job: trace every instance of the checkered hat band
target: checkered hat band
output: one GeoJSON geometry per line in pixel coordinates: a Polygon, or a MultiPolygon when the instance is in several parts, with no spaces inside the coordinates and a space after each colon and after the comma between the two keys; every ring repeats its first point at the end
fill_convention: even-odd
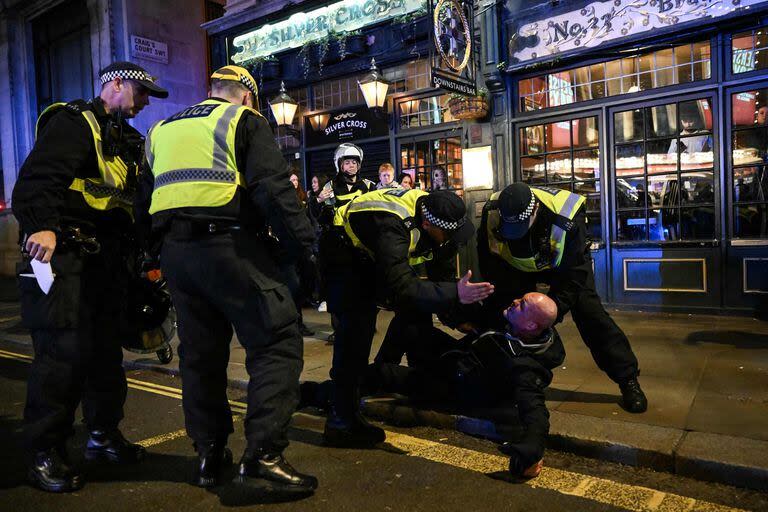
{"type": "Polygon", "coordinates": [[[458,221],[447,221],[439,218],[430,212],[424,204],[421,204],[421,210],[422,214],[427,221],[431,224],[436,226],[447,231],[453,231],[464,225],[465,219],[463,218],[458,221]]]}
{"type": "Polygon", "coordinates": [[[135,80],[141,80],[154,83],[154,77],[143,71],[125,69],[123,70],[116,70],[107,72],[100,76],[100,80],[102,85],[111,81],[117,78],[135,80]]]}
{"type": "Polygon", "coordinates": [[[251,91],[254,96],[257,96],[256,87],[256,86],[252,80],[245,76],[239,76],[239,81],[244,85],[251,91]]]}
{"type": "Polygon", "coordinates": [[[525,210],[518,215],[506,216],[502,216],[502,218],[505,222],[514,223],[522,222],[528,220],[531,216],[535,207],[536,201],[535,197],[533,193],[531,193],[531,199],[528,205],[525,210]]]}

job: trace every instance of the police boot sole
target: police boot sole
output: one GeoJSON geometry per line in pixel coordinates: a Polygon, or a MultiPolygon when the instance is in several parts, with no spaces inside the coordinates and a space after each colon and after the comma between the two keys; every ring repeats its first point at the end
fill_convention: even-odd
{"type": "Polygon", "coordinates": [[[31,470],[28,473],[28,478],[30,482],[34,487],[47,492],[56,493],[63,493],[74,492],[81,489],[85,483],[81,476],[75,476],[69,481],[59,484],[47,483],[41,480],[35,471],[31,470]]]}
{"type": "Polygon", "coordinates": [[[107,461],[116,464],[134,464],[140,462],[144,459],[145,455],[144,451],[137,452],[136,456],[127,457],[129,456],[120,456],[116,454],[102,450],[85,448],[84,458],[88,461],[107,461]]]}
{"type": "Polygon", "coordinates": [[[297,485],[279,482],[259,477],[253,477],[237,475],[234,480],[235,483],[246,486],[250,488],[270,493],[293,494],[298,495],[315,493],[316,485],[297,485]]]}

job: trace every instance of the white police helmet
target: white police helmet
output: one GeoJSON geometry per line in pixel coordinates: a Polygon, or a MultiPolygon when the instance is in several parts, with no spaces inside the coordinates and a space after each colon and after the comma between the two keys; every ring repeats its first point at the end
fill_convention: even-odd
{"type": "Polygon", "coordinates": [[[363,160],[363,152],[361,148],[354,144],[350,143],[342,143],[336,150],[334,154],[334,164],[338,172],[341,172],[342,168],[342,161],[349,158],[356,159],[361,167],[363,160]]]}

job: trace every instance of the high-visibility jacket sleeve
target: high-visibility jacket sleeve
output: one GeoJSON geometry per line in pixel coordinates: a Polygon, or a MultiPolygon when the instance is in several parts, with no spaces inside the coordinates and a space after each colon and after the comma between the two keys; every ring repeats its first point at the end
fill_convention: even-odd
{"type": "Polygon", "coordinates": [[[386,299],[397,309],[410,310],[428,313],[441,313],[449,310],[459,301],[456,282],[423,280],[418,277],[409,263],[408,256],[410,241],[410,235],[400,219],[391,214],[379,212],[361,212],[352,216],[353,229],[365,246],[371,248],[375,259],[377,287],[383,290],[386,299]]]}
{"type": "Polygon", "coordinates": [[[261,216],[280,240],[283,249],[297,255],[302,251],[310,248],[314,240],[314,232],[304,210],[297,201],[295,190],[289,180],[289,167],[276,143],[271,127],[263,117],[245,113],[243,123],[238,127],[238,131],[243,130],[246,138],[243,167],[249,197],[261,216]]]}
{"type": "Polygon", "coordinates": [[[12,196],[12,209],[24,232],[30,234],[44,230],[56,231],[60,229],[62,212],[69,187],[79,170],[90,166],[96,169],[96,160],[92,134],[83,116],[62,111],[54,114],[42,128],[32,149],[21,167],[12,196]]]}

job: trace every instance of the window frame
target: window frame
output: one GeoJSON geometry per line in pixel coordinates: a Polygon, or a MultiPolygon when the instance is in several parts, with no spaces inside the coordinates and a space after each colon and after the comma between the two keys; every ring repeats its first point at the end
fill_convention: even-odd
{"type": "MultiPolygon", "coordinates": [[[[743,33],[762,29],[768,31],[768,16],[759,18],[759,22],[733,30],[722,35],[723,45],[724,49],[723,66],[724,81],[727,82],[743,80],[751,80],[765,75],[768,71],[768,67],[740,73],[734,73],[733,68],[733,39],[735,35],[743,33]]],[[[768,45],[765,50],[768,51],[768,45]]]]}
{"type": "MultiPolygon", "coordinates": [[[[611,246],[619,248],[634,247],[684,247],[693,244],[700,246],[716,246],[723,236],[721,190],[722,174],[720,134],[719,116],[721,108],[718,91],[714,90],[705,90],[685,93],[677,96],[668,96],[650,99],[640,102],[625,102],[621,104],[613,105],[606,109],[606,120],[608,125],[606,130],[607,142],[606,156],[607,174],[610,181],[604,188],[609,195],[607,205],[611,212],[609,237],[611,246]],[[711,170],[713,174],[714,200],[714,234],[712,239],[650,240],[618,240],[618,211],[615,182],[617,178],[615,170],[616,163],[615,122],[615,114],[629,110],[681,103],[708,98],[712,112],[712,126],[711,135],[713,146],[713,164],[711,170]]],[[[642,211],[647,212],[653,209],[647,202],[642,211]]],[[[643,175],[646,180],[649,176],[646,162],[643,175]]],[[[642,142],[649,140],[644,131],[642,142]]],[[[680,205],[675,207],[680,211],[684,208],[680,205]]],[[[636,210],[623,208],[624,212],[636,210]]],[[[678,169],[674,172],[679,175],[682,171],[678,169]]],[[[652,173],[651,176],[663,175],[659,173],[652,173]]],[[[661,138],[649,138],[654,141],[661,138]]],[[[679,121],[679,111],[676,114],[679,121]]],[[[682,218],[678,212],[678,219],[682,218]]]]}

